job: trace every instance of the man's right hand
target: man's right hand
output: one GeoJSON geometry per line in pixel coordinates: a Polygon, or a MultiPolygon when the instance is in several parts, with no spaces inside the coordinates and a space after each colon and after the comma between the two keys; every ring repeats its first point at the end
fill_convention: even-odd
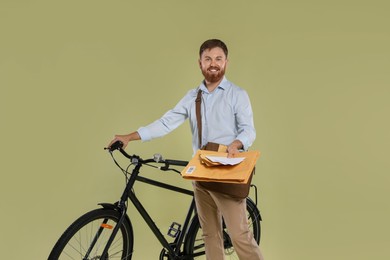
{"type": "Polygon", "coordinates": [[[114,139],[109,143],[108,148],[110,148],[112,144],[118,141],[121,141],[123,143],[123,147],[121,148],[125,149],[130,141],[140,140],[141,139],[138,133],[139,132],[135,132],[125,135],[115,135],[114,139]]]}

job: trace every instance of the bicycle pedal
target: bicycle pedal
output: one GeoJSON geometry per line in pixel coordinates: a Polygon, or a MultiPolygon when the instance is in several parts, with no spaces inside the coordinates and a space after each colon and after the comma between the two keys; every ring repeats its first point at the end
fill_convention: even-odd
{"type": "Polygon", "coordinates": [[[181,231],[181,225],[175,222],[173,222],[169,228],[168,231],[167,235],[169,235],[171,237],[176,238],[181,231]]]}

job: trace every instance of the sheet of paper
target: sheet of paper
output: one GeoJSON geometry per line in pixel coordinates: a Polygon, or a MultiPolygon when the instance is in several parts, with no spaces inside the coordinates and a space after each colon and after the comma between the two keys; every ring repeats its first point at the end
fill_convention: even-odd
{"type": "Polygon", "coordinates": [[[224,157],[210,156],[206,156],[210,161],[219,163],[225,165],[236,165],[242,162],[245,158],[246,157],[230,158],[224,157]]]}

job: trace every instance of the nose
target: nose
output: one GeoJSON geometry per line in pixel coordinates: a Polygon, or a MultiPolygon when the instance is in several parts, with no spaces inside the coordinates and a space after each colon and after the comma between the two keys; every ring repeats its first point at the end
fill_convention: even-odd
{"type": "Polygon", "coordinates": [[[210,66],[211,66],[215,67],[217,64],[216,60],[215,59],[211,59],[210,66]]]}

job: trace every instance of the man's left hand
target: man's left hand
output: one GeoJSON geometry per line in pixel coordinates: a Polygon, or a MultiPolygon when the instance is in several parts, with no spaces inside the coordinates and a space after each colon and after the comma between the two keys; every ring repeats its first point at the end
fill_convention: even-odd
{"type": "Polygon", "coordinates": [[[227,148],[228,158],[232,158],[236,156],[235,155],[239,154],[239,150],[243,148],[243,146],[241,142],[242,141],[236,140],[232,142],[227,148]]]}

